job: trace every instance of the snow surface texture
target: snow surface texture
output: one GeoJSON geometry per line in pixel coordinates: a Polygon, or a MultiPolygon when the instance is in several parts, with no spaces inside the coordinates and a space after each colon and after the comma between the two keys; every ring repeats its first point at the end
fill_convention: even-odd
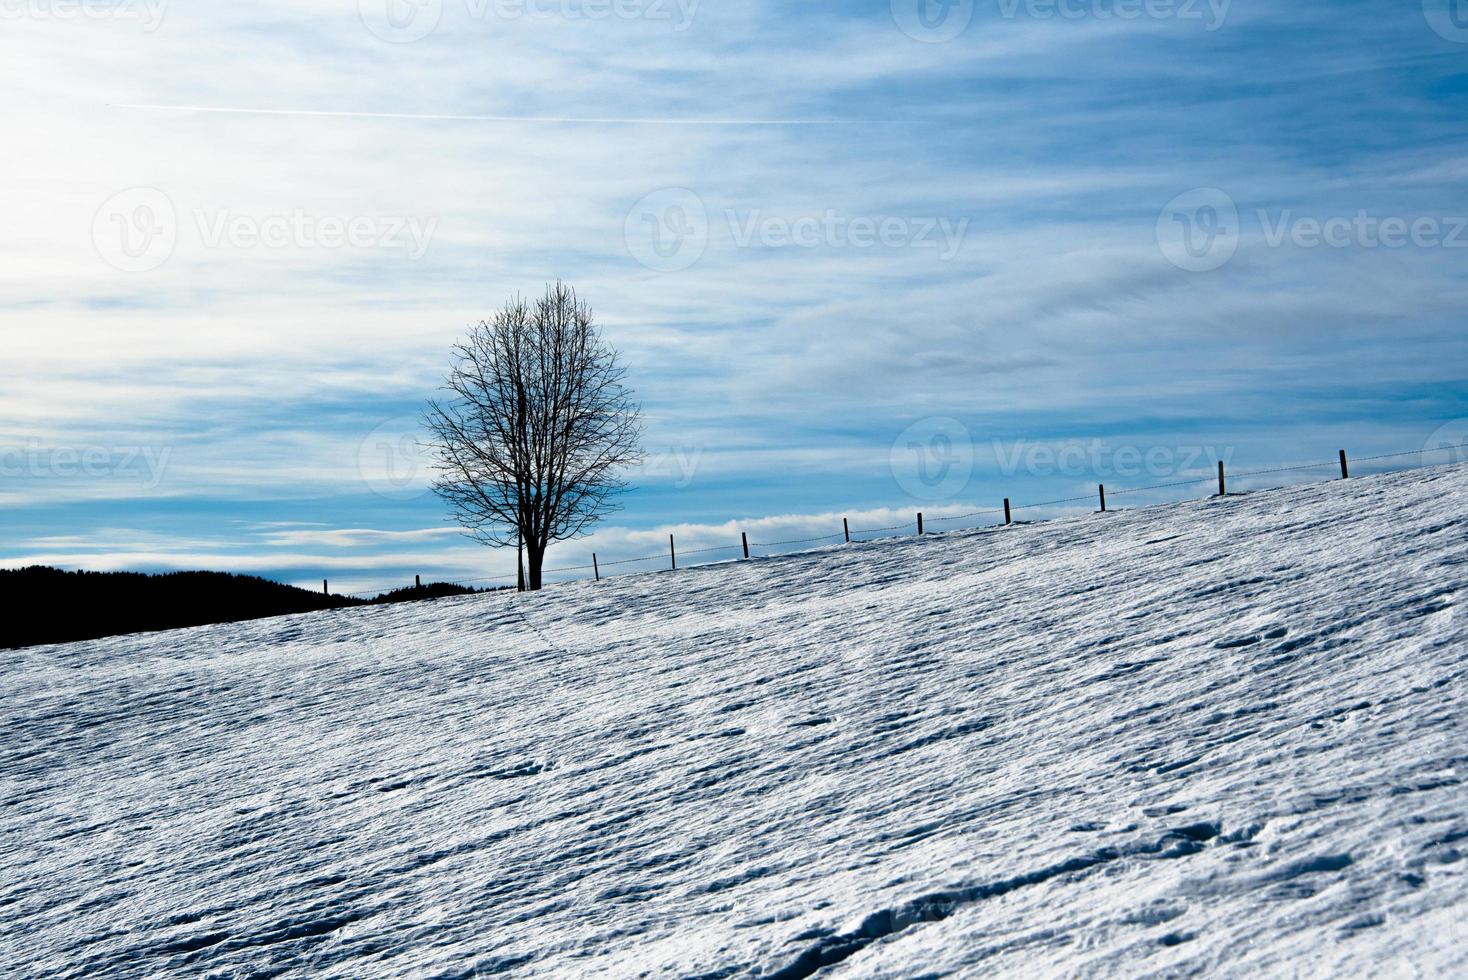
{"type": "Polygon", "coordinates": [[[288,618],[3,653],[0,957],[10,975],[467,976],[494,974],[740,976],[978,974],[1464,974],[1468,969],[1468,813],[1463,594],[1468,563],[1468,468],[1460,466],[1007,528],[850,545],[807,554],[581,584],[522,598],[504,594],[288,618]]]}

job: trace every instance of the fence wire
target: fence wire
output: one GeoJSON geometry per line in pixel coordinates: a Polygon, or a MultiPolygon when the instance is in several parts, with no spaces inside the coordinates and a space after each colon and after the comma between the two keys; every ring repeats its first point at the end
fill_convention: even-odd
{"type": "Polygon", "coordinates": [[[776,542],[762,543],[750,542],[751,549],[758,548],[773,548],[821,542],[843,538],[843,533],[836,533],[816,537],[776,542]]]}
{"type": "Polygon", "coordinates": [[[738,545],[731,545],[729,546],[720,546],[695,550],[685,551],[678,551],[678,557],[682,557],[728,551],[740,551],[742,546],[738,545]]]}
{"type": "Polygon", "coordinates": [[[1071,503],[1092,501],[1097,497],[1088,494],[1088,495],[1030,504],[1021,504],[1012,506],[1012,510],[1036,509],[1046,507],[1062,505],[1071,503]]]}
{"type": "MultiPolygon", "coordinates": [[[[773,542],[748,542],[751,553],[756,549],[764,550],[846,540],[858,544],[876,539],[860,539],[858,535],[881,535],[915,528],[915,521],[885,527],[856,529],[813,537],[773,542]]],[[[543,574],[549,575],[601,570],[652,561],[672,562],[672,552],[543,570],[543,574]]],[[[1338,467],[1342,461],[1338,459],[1241,472],[1225,472],[1228,482],[1275,474],[1338,467]]],[[[1416,456],[1420,458],[1436,453],[1464,451],[1460,446],[1444,446],[1431,449],[1411,450],[1346,459],[1349,467],[1370,463],[1416,456]]],[[[1131,488],[1106,488],[1107,497],[1113,497],[1213,483],[1217,477],[1211,476],[1131,488]]],[[[1013,504],[1008,508],[1011,512],[1097,501],[1097,494],[1078,496],[1034,503],[1013,504]]],[[[953,516],[924,518],[925,525],[951,523],[1007,513],[1004,508],[991,508],[953,516]]],[[[676,553],[679,559],[723,552],[741,552],[743,544],[710,547],[676,553]]],[[[366,598],[414,588],[395,584],[386,587],[342,594],[349,598],[366,598]]],[[[476,585],[488,583],[518,583],[518,576],[490,576],[461,581],[461,585],[476,585]]],[[[966,530],[974,528],[955,528],[951,530],[966,530]]]]}
{"type": "Polygon", "coordinates": [[[1168,489],[1186,486],[1193,486],[1213,482],[1213,478],[1202,478],[1202,479],[1182,481],[1136,488],[1113,490],[1108,488],[1107,492],[1109,496],[1118,496],[1135,493],[1146,492],[1155,490],[1168,489]]]}
{"type": "Polygon", "coordinates": [[[947,517],[937,517],[927,519],[927,523],[937,523],[971,519],[992,514],[998,514],[1002,515],[1005,511],[1001,508],[977,511],[966,514],[947,517]]]}
{"type": "Polygon", "coordinates": [[[1227,474],[1229,479],[1243,479],[1258,476],[1280,473],[1339,466],[1339,459],[1328,462],[1303,464],[1260,470],[1250,471],[1234,474],[1227,474]]]}
{"type": "Polygon", "coordinates": [[[641,562],[656,560],[668,560],[670,555],[665,554],[661,555],[647,556],[638,558],[624,559],[616,561],[599,563],[601,567],[613,567],[641,562]]]}
{"type": "Polygon", "coordinates": [[[851,533],[854,535],[861,534],[877,534],[897,530],[901,530],[913,527],[912,523],[905,523],[886,527],[868,529],[853,529],[851,533]]]}

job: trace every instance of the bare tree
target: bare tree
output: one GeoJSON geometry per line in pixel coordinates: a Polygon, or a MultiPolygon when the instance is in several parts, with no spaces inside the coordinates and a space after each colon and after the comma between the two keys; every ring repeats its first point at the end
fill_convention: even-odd
{"type": "Polygon", "coordinates": [[[627,487],[619,472],[640,462],[641,413],[624,383],[626,373],[615,350],[603,342],[589,306],[569,287],[557,282],[532,304],[517,295],[488,321],[479,323],[454,350],[442,400],[431,401],[424,421],[431,432],[436,474],[434,488],[468,535],[488,545],[507,545],[523,539],[530,589],[541,589],[544,556],[549,543],[582,535],[614,506],[613,496],[627,487]]]}

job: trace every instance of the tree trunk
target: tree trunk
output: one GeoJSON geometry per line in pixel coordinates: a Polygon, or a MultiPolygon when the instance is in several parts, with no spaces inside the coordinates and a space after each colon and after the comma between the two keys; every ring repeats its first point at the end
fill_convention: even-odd
{"type": "Polygon", "coordinates": [[[545,548],[532,543],[527,543],[526,548],[528,590],[533,591],[541,591],[543,582],[542,577],[542,570],[545,553],[545,548]]]}

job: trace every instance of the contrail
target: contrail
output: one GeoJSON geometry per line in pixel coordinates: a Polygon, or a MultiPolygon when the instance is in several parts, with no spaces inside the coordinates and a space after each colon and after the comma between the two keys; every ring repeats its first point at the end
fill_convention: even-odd
{"type": "Polygon", "coordinates": [[[516,116],[456,114],[431,114],[322,110],[147,104],[110,104],[109,108],[132,110],[229,114],[271,115],[438,121],[550,124],[711,126],[802,126],[837,125],[857,120],[815,119],[711,119],[624,117],[516,116]]]}

